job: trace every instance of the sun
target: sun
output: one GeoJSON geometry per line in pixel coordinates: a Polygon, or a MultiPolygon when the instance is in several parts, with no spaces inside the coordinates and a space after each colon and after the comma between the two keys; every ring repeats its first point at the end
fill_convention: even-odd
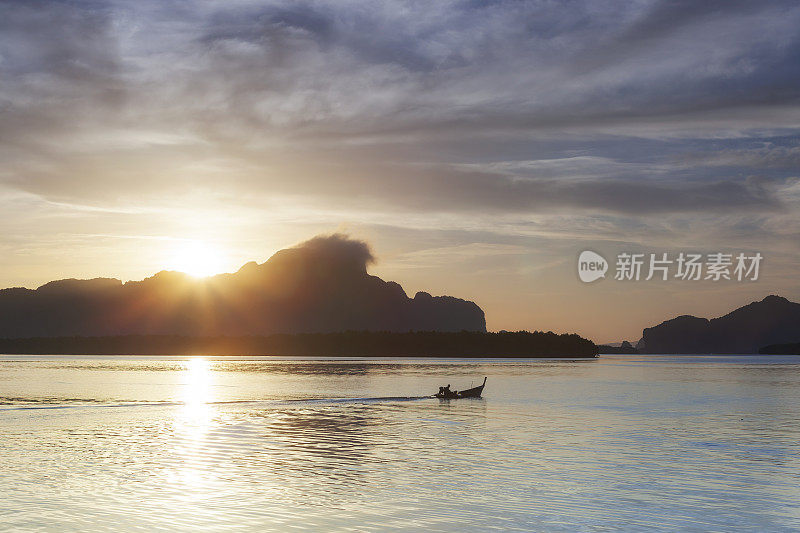
{"type": "Polygon", "coordinates": [[[184,242],[175,248],[170,264],[170,269],[180,271],[195,277],[200,278],[210,276],[221,272],[224,268],[224,257],[222,252],[218,249],[213,247],[202,241],[190,240],[184,242]]]}

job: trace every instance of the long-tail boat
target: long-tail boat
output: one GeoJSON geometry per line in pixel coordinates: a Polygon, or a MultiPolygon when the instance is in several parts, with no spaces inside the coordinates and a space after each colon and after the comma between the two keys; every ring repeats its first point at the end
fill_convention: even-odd
{"type": "Polygon", "coordinates": [[[433,395],[434,397],[442,399],[480,398],[487,380],[485,376],[483,382],[480,386],[460,391],[450,390],[449,385],[439,388],[439,392],[433,395]]]}

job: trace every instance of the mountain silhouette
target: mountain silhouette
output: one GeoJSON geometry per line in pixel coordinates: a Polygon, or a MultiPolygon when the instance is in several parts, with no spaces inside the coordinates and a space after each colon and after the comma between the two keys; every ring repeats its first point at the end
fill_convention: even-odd
{"type": "Polygon", "coordinates": [[[421,291],[410,299],[399,284],[385,281],[367,273],[367,268],[374,260],[368,244],[340,234],[316,237],[297,246],[279,251],[263,264],[247,263],[236,272],[198,280],[179,272],[163,271],[143,280],[123,283],[117,279],[63,280],[50,282],[36,289],[14,288],[0,290],[0,338],[74,336],[159,335],[214,336],[223,335],[263,335],[277,333],[320,333],[350,330],[369,331],[486,331],[484,312],[473,302],[447,296],[435,297],[421,291]]]}
{"type": "Polygon", "coordinates": [[[768,345],[759,349],[759,354],[770,355],[800,355],[800,341],[795,343],[777,344],[768,345]]]}
{"type": "Polygon", "coordinates": [[[710,320],[687,315],[677,317],[650,328],[645,328],[637,349],[643,353],[711,353],[754,354],[766,345],[787,343],[800,341],[800,304],[792,302],[780,296],[770,295],[760,301],[751,303],[735,310],[724,316],[710,320]]]}

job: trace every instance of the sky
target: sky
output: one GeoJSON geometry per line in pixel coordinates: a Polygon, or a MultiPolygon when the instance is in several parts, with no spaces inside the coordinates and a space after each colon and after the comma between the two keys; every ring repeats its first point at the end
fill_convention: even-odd
{"type": "Polygon", "coordinates": [[[772,293],[800,301],[800,3],[793,1],[676,1],[384,2],[379,1],[291,2],[138,0],[134,2],[4,0],[0,8],[0,287],[35,287],[53,279],[107,277],[141,279],[163,269],[196,269],[200,274],[235,270],[249,260],[263,261],[278,250],[320,234],[342,232],[369,242],[378,261],[370,272],[401,284],[410,295],[419,290],[471,299],[485,310],[489,329],[532,329],[579,333],[599,342],[639,339],[642,328],[683,313],[712,317],[772,293]],[[576,260],[582,250],[595,250],[613,264],[618,253],[761,253],[764,258],[757,281],[579,281],[576,260]]]}

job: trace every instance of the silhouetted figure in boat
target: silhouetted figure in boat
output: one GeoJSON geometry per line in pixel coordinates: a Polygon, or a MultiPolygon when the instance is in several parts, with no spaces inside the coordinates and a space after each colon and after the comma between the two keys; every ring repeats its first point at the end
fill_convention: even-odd
{"type": "Polygon", "coordinates": [[[433,396],[442,399],[474,398],[480,398],[487,379],[485,377],[483,383],[479,386],[460,391],[450,390],[450,384],[444,387],[439,387],[439,392],[433,396]]]}

